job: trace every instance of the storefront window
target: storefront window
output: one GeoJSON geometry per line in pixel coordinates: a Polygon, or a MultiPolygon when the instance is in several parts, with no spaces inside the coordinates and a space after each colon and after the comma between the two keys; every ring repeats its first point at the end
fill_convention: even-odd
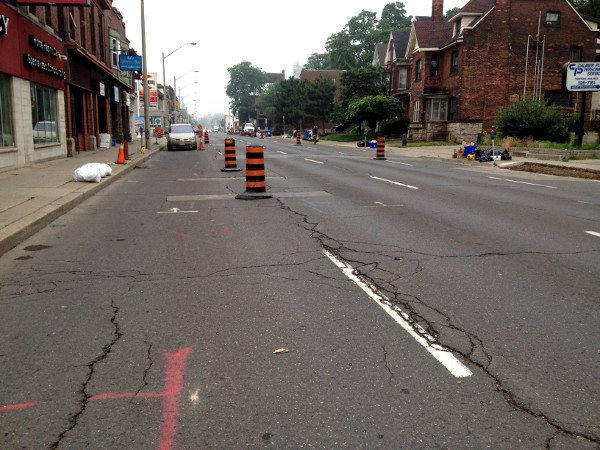
{"type": "Polygon", "coordinates": [[[54,89],[31,83],[32,124],[34,143],[38,144],[58,142],[57,112],[56,101],[56,90],[54,89]]]}
{"type": "Polygon", "coordinates": [[[14,147],[14,141],[12,111],[10,78],[4,75],[0,75],[0,147],[14,147]]]}

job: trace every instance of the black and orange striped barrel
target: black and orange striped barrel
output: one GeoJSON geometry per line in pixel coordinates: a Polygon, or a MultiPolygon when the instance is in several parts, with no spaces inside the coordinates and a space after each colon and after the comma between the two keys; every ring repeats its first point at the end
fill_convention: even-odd
{"type": "Polygon", "coordinates": [[[209,144],[209,134],[207,130],[205,130],[204,133],[204,142],[205,144],[209,144]]]}
{"type": "Polygon", "coordinates": [[[242,199],[272,198],[271,194],[266,193],[266,183],[264,157],[264,147],[260,146],[246,146],[246,189],[245,193],[237,195],[235,198],[242,199]]]}
{"type": "Polygon", "coordinates": [[[237,167],[236,155],[235,144],[235,139],[225,139],[225,167],[221,171],[241,171],[242,169],[237,167]]]}
{"type": "Polygon", "coordinates": [[[302,133],[298,132],[296,138],[296,144],[299,145],[301,144],[301,134],[302,133]]]}
{"type": "Polygon", "coordinates": [[[260,146],[247,146],[246,151],[246,192],[266,192],[265,168],[264,163],[264,147],[260,146]]]}
{"type": "Polygon", "coordinates": [[[373,159],[384,160],[388,158],[385,158],[385,138],[381,137],[377,139],[377,149],[376,158],[373,159]]]}

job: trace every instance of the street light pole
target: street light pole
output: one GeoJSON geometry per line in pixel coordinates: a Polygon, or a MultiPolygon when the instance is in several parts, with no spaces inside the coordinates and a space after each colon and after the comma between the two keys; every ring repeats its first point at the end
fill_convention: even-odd
{"type": "MultiPolygon", "coordinates": [[[[163,81],[164,96],[163,101],[163,112],[165,116],[165,122],[164,126],[166,126],[167,117],[168,117],[165,103],[168,103],[167,98],[166,76],[165,65],[165,59],[180,49],[187,45],[191,45],[195,46],[197,42],[189,42],[191,43],[186,43],[182,45],[176,49],[165,56],[163,51],[162,54],[163,81]]],[[[176,93],[175,86],[174,87],[174,93],[176,93]]]]}
{"type": "Polygon", "coordinates": [[[149,139],[150,135],[149,124],[149,94],[147,72],[146,44],[145,33],[145,21],[144,4],[144,0],[140,0],[141,4],[141,20],[142,42],[143,73],[144,99],[144,135],[145,137],[144,142],[147,149],[150,149],[151,144],[149,139]]]}

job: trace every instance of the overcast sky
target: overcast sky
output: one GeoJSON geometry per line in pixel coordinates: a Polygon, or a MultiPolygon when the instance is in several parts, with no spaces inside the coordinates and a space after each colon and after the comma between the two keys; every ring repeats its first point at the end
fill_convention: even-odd
{"type": "MultiPolygon", "coordinates": [[[[217,113],[228,114],[229,100],[224,91],[229,79],[228,68],[246,60],[266,72],[279,73],[285,69],[286,79],[293,75],[294,63],[304,64],[312,53],[324,53],[327,39],[331,34],[341,31],[349,20],[364,10],[376,12],[379,19],[382,9],[390,0],[354,0],[304,0],[296,3],[286,0],[265,0],[258,2],[235,0],[224,1],[188,0],[144,0],[145,15],[147,70],[158,74],[158,83],[162,84],[162,51],[166,56],[185,43],[196,42],[196,46],[186,45],[165,59],[167,85],[173,86],[173,76],[178,77],[177,85],[187,109],[201,116],[217,113]]],[[[142,56],[141,11],[141,0],[113,0],[113,4],[123,16],[130,45],[142,56]]],[[[403,2],[408,16],[431,16],[431,0],[408,0],[403,2]]],[[[456,6],[461,8],[468,0],[444,0],[444,12],[456,6]]]]}

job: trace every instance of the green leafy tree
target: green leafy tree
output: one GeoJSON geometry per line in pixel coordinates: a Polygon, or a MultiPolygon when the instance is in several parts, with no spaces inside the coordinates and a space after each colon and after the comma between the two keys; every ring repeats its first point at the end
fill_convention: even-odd
{"type": "Polygon", "coordinates": [[[336,102],[335,101],[336,86],[332,79],[319,76],[315,81],[306,85],[305,92],[305,102],[306,120],[320,121],[324,134],[325,132],[325,123],[331,120],[336,102]]]}
{"type": "Polygon", "coordinates": [[[378,43],[387,38],[386,33],[377,28],[378,22],[376,17],[376,13],[363,10],[359,15],[351,18],[343,30],[330,36],[327,41],[326,46],[326,50],[330,54],[332,67],[336,69],[345,69],[357,67],[362,67],[370,64],[375,46],[378,43]]]}
{"type": "Polygon", "coordinates": [[[342,74],[341,79],[341,86],[340,94],[343,106],[346,110],[354,100],[369,96],[382,95],[387,93],[388,89],[387,75],[384,67],[377,66],[370,64],[364,67],[351,69],[342,74]]]}
{"type": "Polygon", "coordinates": [[[230,106],[233,114],[239,117],[241,121],[245,121],[251,117],[255,109],[253,98],[261,93],[268,79],[267,75],[260,68],[253,66],[249,61],[244,61],[229,68],[230,80],[226,87],[226,94],[231,99],[230,106]]]}
{"type": "Polygon", "coordinates": [[[313,53],[308,59],[306,64],[304,66],[305,69],[310,70],[326,70],[331,69],[331,61],[329,53],[313,53]]]}
{"type": "Polygon", "coordinates": [[[381,95],[365,97],[361,99],[353,101],[350,105],[346,114],[346,121],[359,125],[359,135],[360,133],[360,128],[363,122],[367,122],[372,132],[375,131],[378,123],[393,117],[398,117],[404,115],[405,111],[401,102],[397,99],[393,97],[381,95]]]}
{"type": "Polygon", "coordinates": [[[449,19],[456,15],[460,10],[460,8],[456,7],[453,8],[448,10],[447,11],[444,17],[445,19],[449,19]]]}
{"type": "Polygon", "coordinates": [[[596,18],[600,18],[600,0],[571,0],[571,2],[578,11],[583,14],[591,16],[596,18]]]}
{"type": "Polygon", "coordinates": [[[540,102],[527,99],[516,102],[507,108],[499,111],[496,125],[499,131],[505,136],[510,136],[522,139],[526,139],[531,136],[535,140],[547,140],[555,142],[565,142],[568,138],[568,129],[567,125],[563,124],[559,110],[553,107],[547,106],[540,102]]]}
{"type": "Polygon", "coordinates": [[[304,119],[305,114],[305,94],[307,81],[302,81],[292,76],[290,79],[280,81],[269,86],[265,92],[260,98],[259,105],[271,119],[275,123],[282,123],[285,116],[285,123],[294,123],[298,129],[300,121],[304,119]]]}
{"type": "Polygon", "coordinates": [[[393,2],[385,5],[382,11],[378,27],[379,29],[388,34],[393,30],[409,31],[412,26],[413,16],[406,16],[405,5],[401,2],[393,2]]]}

